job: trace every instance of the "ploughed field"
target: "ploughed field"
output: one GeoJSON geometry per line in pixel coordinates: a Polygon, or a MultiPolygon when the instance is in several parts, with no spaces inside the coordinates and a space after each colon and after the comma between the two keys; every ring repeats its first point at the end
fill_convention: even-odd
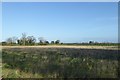
{"type": "Polygon", "coordinates": [[[5,78],[118,78],[118,73],[119,69],[118,62],[118,52],[117,47],[106,47],[102,46],[98,47],[96,46],[92,47],[78,46],[67,46],[45,46],[39,47],[35,46],[31,47],[20,46],[22,47],[16,46],[11,47],[13,46],[6,47],[4,46],[2,50],[2,77],[5,78]]]}

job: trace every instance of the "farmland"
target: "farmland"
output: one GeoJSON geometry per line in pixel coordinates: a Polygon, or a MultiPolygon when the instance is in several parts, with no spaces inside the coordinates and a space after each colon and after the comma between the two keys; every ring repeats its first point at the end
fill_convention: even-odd
{"type": "Polygon", "coordinates": [[[2,53],[2,77],[5,78],[118,78],[118,70],[119,72],[118,59],[119,55],[118,54],[118,50],[117,46],[57,46],[53,45],[55,46],[3,46],[2,53]]]}

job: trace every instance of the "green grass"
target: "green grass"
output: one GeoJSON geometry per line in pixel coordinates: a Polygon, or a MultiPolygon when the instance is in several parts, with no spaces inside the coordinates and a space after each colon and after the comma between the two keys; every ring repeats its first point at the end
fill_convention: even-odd
{"type": "Polygon", "coordinates": [[[62,49],[54,48],[22,48],[24,49],[18,48],[14,48],[12,49],[3,49],[2,54],[2,63],[5,64],[1,67],[3,67],[3,77],[6,78],[31,78],[29,77],[36,78],[76,78],[87,78],[117,78],[118,72],[118,57],[117,50],[111,50],[93,49],[68,49],[60,48],[62,49]]]}
{"type": "Polygon", "coordinates": [[[3,68],[1,69],[3,69],[2,74],[3,78],[42,78],[42,76],[41,75],[36,73],[37,74],[28,73],[18,70],[20,69],[15,69],[5,68],[5,67],[10,65],[4,64],[3,64],[3,68]]]}

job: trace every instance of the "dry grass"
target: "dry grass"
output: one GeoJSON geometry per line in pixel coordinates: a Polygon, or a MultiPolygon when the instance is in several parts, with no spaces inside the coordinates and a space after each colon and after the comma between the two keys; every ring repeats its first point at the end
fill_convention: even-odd
{"type": "Polygon", "coordinates": [[[116,46],[74,46],[60,45],[49,45],[45,46],[2,46],[1,45],[2,49],[9,48],[74,48],[74,49],[78,48],[81,49],[79,48],[84,49],[101,49],[114,50],[118,50],[118,47],[116,46]]]}

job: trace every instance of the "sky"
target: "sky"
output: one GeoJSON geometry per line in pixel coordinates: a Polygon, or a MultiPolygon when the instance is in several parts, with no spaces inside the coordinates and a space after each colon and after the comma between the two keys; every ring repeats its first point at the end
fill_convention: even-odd
{"type": "Polygon", "coordinates": [[[20,38],[22,33],[26,33],[29,36],[33,35],[34,36],[37,38],[39,37],[43,37],[47,40],[50,41],[59,39],[61,42],[69,43],[70,42],[74,43],[79,42],[87,42],[91,40],[93,41],[102,42],[118,42],[118,3],[116,2],[3,2],[2,5],[2,41],[5,41],[8,37],[12,37],[15,36],[19,38],[20,38]]]}
{"type": "Polygon", "coordinates": [[[0,1],[0,43],[2,40],[2,3],[0,1]]]}

